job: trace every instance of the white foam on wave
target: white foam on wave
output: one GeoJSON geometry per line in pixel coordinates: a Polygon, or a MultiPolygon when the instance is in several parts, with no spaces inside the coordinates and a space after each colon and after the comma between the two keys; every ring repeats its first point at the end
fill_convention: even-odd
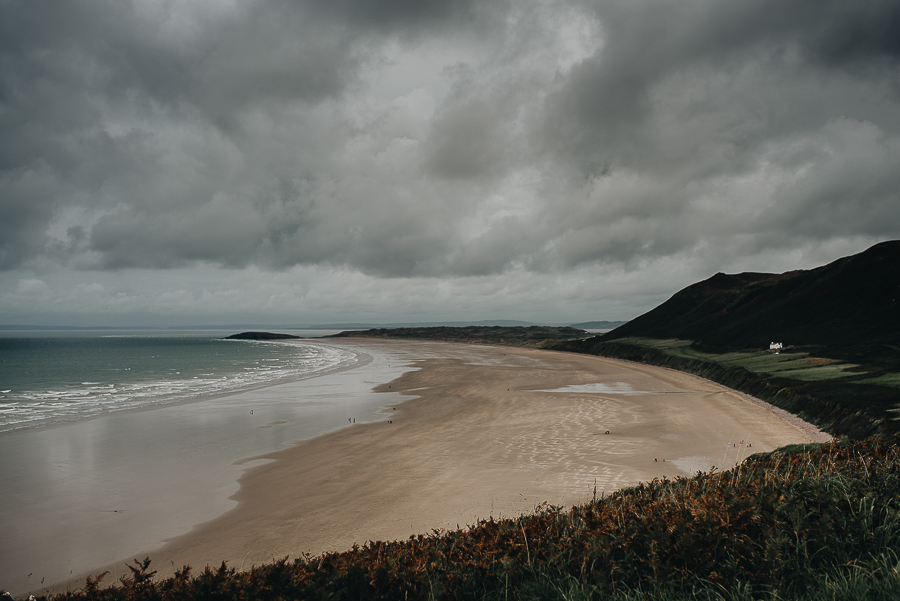
{"type": "Polygon", "coordinates": [[[286,349],[283,357],[265,357],[266,366],[243,365],[233,366],[223,365],[223,369],[237,369],[226,375],[207,373],[176,378],[182,372],[175,372],[172,377],[114,383],[86,382],[76,385],[45,390],[24,391],[4,400],[0,420],[0,432],[26,427],[97,416],[104,413],[184,402],[284,382],[310,378],[325,372],[353,364],[356,360],[356,354],[347,350],[324,346],[290,344],[297,352],[286,349]]]}

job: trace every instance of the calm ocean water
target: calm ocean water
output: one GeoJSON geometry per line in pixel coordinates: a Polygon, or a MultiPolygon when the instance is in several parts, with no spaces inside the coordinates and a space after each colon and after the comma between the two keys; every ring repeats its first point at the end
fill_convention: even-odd
{"type": "Polygon", "coordinates": [[[110,412],[181,402],[309,377],[354,363],[357,357],[350,351],[301,341],[283,342],[234,341],[221,339],[235,332],[196,331],[161,332],[147,331],[1,331],[0,336],[0,432],[82,419],[110,412]]]}

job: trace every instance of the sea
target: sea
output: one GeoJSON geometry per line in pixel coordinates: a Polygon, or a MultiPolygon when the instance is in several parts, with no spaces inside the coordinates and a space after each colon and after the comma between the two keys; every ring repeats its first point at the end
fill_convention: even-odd
{"type": "MultiPolygon", "coordinates": [[[[277,341],[226,340],[234,331],[182,330],[0,330],[0,433],[92,418],[103,414],[175,404],[313,377],[354,364],[357,360],[354,352],[303,340],[277,341]]],[[[314,330],[293,333],[299,336],[323,336],[333,332],[314,330]]]]}

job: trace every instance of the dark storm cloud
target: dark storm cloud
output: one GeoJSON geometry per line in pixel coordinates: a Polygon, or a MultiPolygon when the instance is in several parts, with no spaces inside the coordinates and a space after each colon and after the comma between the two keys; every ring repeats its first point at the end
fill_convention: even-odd
{"type": "Polygon", "coordinates": [[[320,14],[365,30],[376,30],[384,32],[392,32],[408,30],[415,31],[424,28],[443,28],[450,24],[466,23],[471,25],[482,8],[492,3],[473,0],[308,0],[308,4],[320,14]]]}
{"type": "MultiPolygon", "coordinates": [[[[696,132],[708,140],[712,134],[727,142],[751,144],[819,125],[833,116],[883,117],[875,106],[855,105],[843,76],[865,85],[885,86],[885,93],[897,93],[900,6],[895,2],[791,2],[767,1],[724,3],[705,0],[673,3],[637,2],[598,2],[593,6],[604,25],[606,43],[602,51],[576,68],[556,99],[558,116],[551,124],[562,127],[569,148],[604,157],[606,162],[640,161],[652,147],[643,126],[657,126],[650,120],[666,99],[654,96],[655,89],[668,83],[674,86],[669,92],[691,94],[688,118],[703,112],[723,113],[727,100],[742,119],[756,119],[755,127],[733,131],[696,132]],[[805,79],[822,78],[822,89],[804,90],[805,79]],[[735,97],[723,96],[733,89],[735,97]]],[[[889,121],[896,125],[896,106],[889,106],[889,121]]]]}
{"type": "Polygon", "coordinates": [[[882,59],[888,63],[900,57],[900,4],[890,0],[879,0],[852,4],[834,1],[826,3],[808,2],[800,18],[808,31],[800,41],[811,58],[827,63],[848,65],[861,60],[882,59]]]}
{"type": "Polygon", "coordinates": [[[503,167],[512,153],[510,150],[518,141],[510,128],[510,121],[516,114],[508,109],[521,104],[507,91],[499,97],[457,99],[433,120],[434,131],[430,148],[429,167],[440,177],[455,179],[476,179],[494,174],[503,167]]]}
{"type": "Polygon", "coordinates": [[[0,1],[0,268],[11,270],[34,261],[67,262],[82,269],[175,268],[199,264],[240,268],[257,265],[281,271],[300,264],[350,268],[380,277],[484,275],[518,269],[548,272],[601,262],[634,270],[645,261],[696,253],[715,258],[838,238],[900,236],[900,41],[900,8],[896,2],[683,1],[509,2],[378,0],[262,0],[246,3],[87,0],[75,3],[0,1]]]}
{"type": "MultiPolygon", "coordinates": [[[[287,98],[313,103],[341,92],[357,60],[352,54],[348,35],[338,26],[305,23],[301,8],[275,14],[268,3],[257,3],[242,14],[217,16],[166,14],[175,3],[160,3],[158,15],[141,14],[141,3],[96,0],[74,3],[34,1],[0,3],[0,89],[2,145],[0,149],[0,222],[4,231],[0,241],[0,266],[10,269],[46,243],[49,218],[66,207],[81,205],[96,211],[123,205],[151,205],[160,210],[168,210],[172,198],[159,198],[152,182],[175,175],[164,165],[167,149],[159,145],[159,127],[180,129],[194,120],[228,128],[252,103],[287,98]]],[[[207,182],[194,182],[180,192],[188,194],[210,188],[207,182]]],[[[207,152],[197,145],[198,156],[207,152]]],[[[96,245],[103,249],[102,234],[96,245]]]]}
{"type": "Polygon", "coordinates": [[[749,2],[736,3],[698,2],[598,2],[590,5],[602,22],[606,40],[601,51],[578,65],[551,98],[541,134],[547,149],[586,178],[586,198],[563,218],[548,213],[559,233],[558,257],[565,265],[626,255],[637,257],[657,257],[690,249],[719,231],[757,237],[746,249],[754,252],[772,242],[769,227],[781,233],[781,245],[845,235],[897,236],[900,172],[897,142],[900,131],[900,64],[897,59],[900,6],[895,2],[749,2]],[[754,194],[741,194],[741,180],[757,187],[754,194]],[[869,164],[856,159],[862,155],[875,160],[869,164]]]}
{"type": "MultiPolygon", "coordinates": [[[[48,237],[48,223],[68,206],[99,212],[99,221],[92,227],[91,246],[107,267],[146,265],[166,267],[197,259],[232,265],[256,261],[268,251],[279,253],[286,230],[299,235],[298,209],[282,198],[266,198],[280,182],[306,178],[333,179],[313,161],[304,165],[305,156],[327,153],[329,144],[322,136],[345,135],[346,123],[332,123],[338,130],[327,134],[303,129],[319,117],[295,114],[340,97],[369,57],[373,36],[400,34],[469,23],[476,17],[469,2],[293,2],[266,0],[215,11],[215,3],[89,1],[63,4],[39,0],[0,2],[0,126],[4,140],[0,149],[0,267],[12,268],[44,248],[60,247],[48,237]],[[225,202],[213,196],[236,183],[235,176],[256,179],[241,200],[225,202]],[[277,141],[263,142],[257,126],[283,130],[285,120],[294,137],[281,147],[277,141]],[[294,157],[292,165],[272,157],[275,152],[294,157]],[[247,216],[271,219],[257,228],[247,216]],[[208,218],[217,208],[233,211],[208,218]]],[[[294,204],[305,205],[313,201],[296,198],[294,204]]]]}

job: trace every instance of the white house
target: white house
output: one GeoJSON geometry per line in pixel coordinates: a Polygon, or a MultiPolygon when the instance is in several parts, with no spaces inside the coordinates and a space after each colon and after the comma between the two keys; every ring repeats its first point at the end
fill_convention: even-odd
{"type": "Polygon", "coordinates": [[[770,350],[776,351],[780,351],[783,350],[783,343],[779,342],[771,342],[770,345],[770,350]]]}

